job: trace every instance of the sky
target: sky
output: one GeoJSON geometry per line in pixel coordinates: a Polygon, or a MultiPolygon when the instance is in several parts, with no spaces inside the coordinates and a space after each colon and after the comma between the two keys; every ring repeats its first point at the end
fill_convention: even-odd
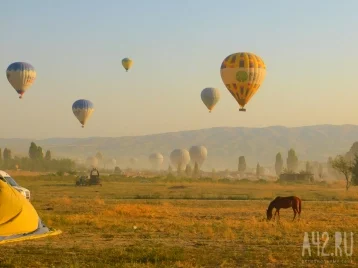
{"type": "Polygon", "coordinates": [[[280,0],[271,1],[209,0],[182,1],[166,0],[134,1],[111,0],[102,1],[68,0],[56,1],[32,0],[3,1],[0,11],[0,63],[4,73],[0,79],[1,119],[2,127],[0,138],[91,137],[95,136],[112,137],[149,134],[224,126],[241,127],[262,127],[275,125],[294,126],[321,124],[358,124],[357,89],[358,37],[356,33],[358,26],[358,1],[352,0],[340,1],[280,0]],[[266,79],[246,107],[247,113],[239,112],[239,106],[225,87],[220,77],[220,65],[225,57],[235,52],[251,52],[261,56],[267,67],[266,79]],[[16,61],[30,62],[37,70],[37,79],[21,100],[6,79],[5,71],[9,64],[16,61]],[[95,111],[83,130],[72,112],[72,102],[82,98],[91,100],[95,106],[95,111]],[[210,115],[200,98],[201,90],[206,87],[217,87],[222,97],[210,115]],[[132,68],[127,74],[120,63],[125,56],[135,60],[132,68]]]}

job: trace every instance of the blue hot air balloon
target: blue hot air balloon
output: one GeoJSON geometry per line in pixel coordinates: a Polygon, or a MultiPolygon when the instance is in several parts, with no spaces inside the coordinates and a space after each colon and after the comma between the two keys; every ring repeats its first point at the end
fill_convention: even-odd
{"type": "Polygon", "coordinates": [[[74,114],[79,121],[82,125],[82,129],[86,123],[86,122],[90,117],[92,114],[94,110],[94,106],[92,102],[88,100],[82,99],[75,101],[72,106],[72,110],[74,114]]]}
{"type": "Polygon", "coordinates": [[[11,64],[7,68],[6,72],[7,78],[9,82],[17,92],[20,96],[18,97],[21,99],[23,95],[30,86],[32,85],[36,78],[36,72],[34,68],[31,64],[23,62],[15,62],[11,64]]]}

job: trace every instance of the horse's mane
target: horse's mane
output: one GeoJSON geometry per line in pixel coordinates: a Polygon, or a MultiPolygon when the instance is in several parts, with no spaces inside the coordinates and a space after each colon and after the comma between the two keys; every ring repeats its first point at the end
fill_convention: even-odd
{"type": "Polygon", "coordinates": [[[270,202],[268,209],[268,210],[272,210],[273,208],[273,206],[275,202],[276,201],[282,197],[278,196],[274,199],[274,200],[270,202]]]}

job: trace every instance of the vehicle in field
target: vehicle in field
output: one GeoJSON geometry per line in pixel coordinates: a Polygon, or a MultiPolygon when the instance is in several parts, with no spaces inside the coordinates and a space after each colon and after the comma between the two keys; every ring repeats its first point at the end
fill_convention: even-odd
{"type": "Polygon", "coordinates": [[[31,196],[31,194],[29,190],[21,186],[7,173],[1,170],[0,171],[0,179],[7,183],[18,191],[28,200],[30,200],[31,196]]]}
{"type": "Polygon", "coordinates": [[[90,176],[80,176],[78,177],[76,182],[76,186],[85,186],[98,185],[102,186],[100,177],[99,172],[96,168],[93,168],[90,173],[90,176]]]}

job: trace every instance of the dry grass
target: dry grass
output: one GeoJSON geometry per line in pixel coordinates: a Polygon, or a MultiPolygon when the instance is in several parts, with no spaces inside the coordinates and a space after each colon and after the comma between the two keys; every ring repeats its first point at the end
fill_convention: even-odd
{"type": "MultiPolygon", "coordinates": [[[[168,188],[179,184],[158,182],[145,185],[135,182],[104,182],[103,187],[74,187],[71,180],[36,177],[36,180],[27,178],[17,180],[35,192],[33,204],[44,221],[50,226],[62,230],[63,234],[57,237],[1,246],[6,255],[0,255],[0,266],[13,267],[277,267],[297,267],[301,266],[316,267],[315,263],[303,263],[307,258],[301,257],[304,232],[328,232],[332,236],[337,231],[356,232],[358,223],[358,203],[341,201],[333,202],[305,201],[300,222],[292,222],[292,210],[282,210],[280,223],[268,222],[264,219],[269,200],[242,201],[238,200],[163,200],[147,199],[129,200],[119,199],[119,195],[128,196],[138,193],[160,192],[163,197],[170,198],[179,194],[168,188]]],[[[230,195],[238,192],[256,197],[271,197],[280,192],[295,192],[294,186],[268,185],[229,185],[213,183],[181,183],[189,187],[174,191],[186,191],[187,196],[225,196],[225,188],[230,195]]],[[[358,194],[354,187],[348,195],[337,188],[314,186],[315,187],[298,186],[295,191],[300,192],[308,191],[305,196],[326,199],[332,194],[337,198],[351,198],[358,194]]],[[[357,265],[358,258],[355,254],[350,258],[317,257],[313,248],[311,261],[331,260],[351,262],[347,264],[340,263],[340,267],[353,267],[357,265]]],[[[333,241],[332,237],[326,252],[332,252],[333,241]]],[[[325,267],[331,266],[326,263],[325,267]]]]}

